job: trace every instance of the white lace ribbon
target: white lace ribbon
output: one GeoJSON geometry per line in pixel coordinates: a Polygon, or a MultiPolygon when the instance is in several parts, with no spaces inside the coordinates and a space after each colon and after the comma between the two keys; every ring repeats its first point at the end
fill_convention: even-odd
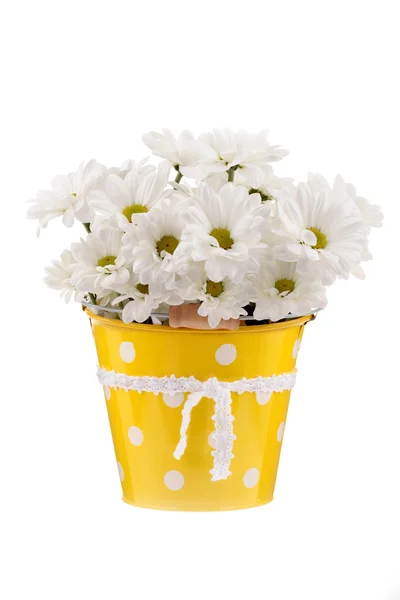
{"type": "Polygon", "coordinates": [[[205,396],[215,401],[215,412],[213,418],[215,425],[215,449],[212,453],[214,460],[214,467],[210,472],[212,476],[212,481],[225,480],[231,474],[229,470],[231,460],[234,456],[232,450],[235,437],[232,423],[234,419],[231,412],[231,391],[240,394],[244,392],[262,393],[279,392],[292,389],[295,383],[296,376],[295,372],[273,375],[269,377],[245,378],[231,382],[220,381],[214,377],[202,382],[193,377],[175,377],[174,375],[162,377],[140,376],[131,376],[98,367],[98,379],[101,384],[109,387],[140,392],[149,392],[157,395],[161,393],[171,395],[181,392],[189,394],[182,411],[182,421],[180,431],[180,439],[173,455],[176,459],[180,459],[184,453],[187,445],[187,432],[190,422],[192,410],[205,396]]]}

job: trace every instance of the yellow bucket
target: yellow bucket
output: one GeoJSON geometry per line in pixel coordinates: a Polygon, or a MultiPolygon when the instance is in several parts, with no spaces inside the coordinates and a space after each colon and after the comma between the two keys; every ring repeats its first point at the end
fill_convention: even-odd
{"type": "Polygon", "coordinates": [[[273,496],[291,388],[294,381],[296,359],[305,323],[312,319],[312,315],[270,325],[242,326],[237,331],[173,329],[167,326],[129,324],[95,315],[87,310],[90,319],[99,361],[99,379],[103,385],[124,500],[134,506],[161,509],[188,511],[230,510],[257,506],[270,502],[273,496]],[[184,391],[176,391],[178,385],[184,391]]]}

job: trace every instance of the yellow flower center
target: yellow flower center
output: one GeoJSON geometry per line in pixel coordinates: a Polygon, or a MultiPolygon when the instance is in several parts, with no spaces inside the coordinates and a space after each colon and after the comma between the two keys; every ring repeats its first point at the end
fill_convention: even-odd
{"type": "Polygon", "coordinates": [[[207,280],[206,285],[206,293],[214,297],[219,297],[217,296],[221,295],[224,290],[224,287],[222,282],[214,282],[210,280],[207,280]]]}
{"type": "Polygon", "coordinates": [[[146,213],[148,212],[148,208],[146,206],[138,204],[133,204],[128,206],[123,209],[122,213],[131,223],[132,219],[132,215],[135,214],[142,213],[146,213]]]}
{"type": "Polygon", "coordinates": [[[311,247],[315,249],[322,249],[326,247],[327,243],[327,238],[325,234],[318,229],[311,227],[307,229],[312,232],[316,236],[317,240],[315,245],[311,247]]]}
{"type": "Polygon", "coordinates": [[[147,284],[143,284],[139,283],[138,285],[137,283],[136,289],[141,293],[145,295],[149,293],[149,287],[147,284]]]}
{"type": "Polygon", "coordinates": [[[211,231],[209,235],[216,239],[220,247],[226,250],[232,248],[234,241],[230,236],[229,230],[222,228],[216,228],[211,231]]]}
{"type": "Polygon", "coordinates": [[[156,246],[158,254],[161,255],[161,252],[164,251],[172,255],[175,251],[179,243],[179,239],[178,241],[174,236],[170,235],[165,235],[167,236],[163,236],[157,243],[156,246]]]}
{"type": "Polygon", "coordinates": [[[105,267],[109,265],[114,265],[117,257],[112,255],[108,255],[98,260],[98,266],[101,267],[105,267]]]}
{"type": "Polygon", "coordinates": [[[263,193],[263,192],[259,190],[254,188],[250,188],[248,192],[250,194],[258,193],[261,197],[261,201],[264,202],[274,200],[273,196],[269,194],[263,193]]]}
{"type": "Polygon", "coordinates": [[[283,279],[277,280],[275,283],[275,287],[278,291],[280,294],[284,292],[292,292],[295,288],[295,284],[293,280],[284,278],[283,279]]]}

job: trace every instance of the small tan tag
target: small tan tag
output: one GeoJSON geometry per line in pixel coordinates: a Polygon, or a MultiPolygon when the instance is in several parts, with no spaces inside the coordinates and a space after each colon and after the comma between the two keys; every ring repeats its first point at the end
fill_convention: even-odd
{"type": "MultiPolygon", "coordinates": [[[[198,313],[199,304],[183,304],[178,306],[170,306],[169,313],[169,326],[173,328],[178,328],[201,329],[207,330],[211,329],[207,317],[201,317],[198,313]]],[[[235,330],[239,328],[240,323],[240,319],[231,319],[227,320],[221,320],[219,324],[215,329],[235,330]]]]}

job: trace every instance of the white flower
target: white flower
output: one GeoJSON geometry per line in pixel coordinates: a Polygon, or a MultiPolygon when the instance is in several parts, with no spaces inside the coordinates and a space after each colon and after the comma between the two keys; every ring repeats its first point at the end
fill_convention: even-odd
{"type": "Polygon", "coordinates": [[[59,260],[54,260],[45,270],[46,276],[44,280],[48,287],[61,291],[61,297],[68,303],[76,292],[76,288],[71,279],[76,261],[69,250],[64,250],[59,260]]]}
{"type": "MultiPolygon", "coordinates": [[[[126,303],[123,309],[122,316],[123,322],[128,323],[134,322],[143,323],[151,316],[152,310],[157,308],[159,304],[149,294],[145,294],[140,297],[139,294],[133,294],[136,296],[126,303]]],[[[129,297],[124,297],[125,301],[129,297]]]]}
{"type": "Polygon", "coordinates": [[[162,133],[152,132],[143,135],[142,139],[145,144],[151,149],[154,154],[167,160],[171,166],[185,175],[192,176],[192,172],[190,168],[196,166],[200,160],[205,160],[206,158],[213,159],[214,153],[207,145],[196,139],[190,131],[183,131],[178,138],[168,129],[163,129],[162,133]]]}
{"type": "Polygon", "coordinates": [[[383,215],[380,206],[372,204],[365,198],[357,195],[355,186],[349,183],[346,183],[340,175],[337,175],[334,181],[334,190],[339,194],[344,194],[349,199],[353,200],[360,212],[364,223],[370,227],[382,227],[383,215]]]}
{"type": "MultiPolygon", "coordinates": [[[[333,186],[333,190],[337,196],[340,196],[355,204],[360,212],[363,220],[366,225],[370,227],[382,227],[383,214],[380,206],[371,203],[366,199],[357,195],[355,186],[345,182],[342,176],[338,174],[335,178],[333,186]]],[[[317,173],[309,173],[308,178],[308,183],[315,193],[322,189],[332,191],[326,179],[321,175],[317,173]]]]}
{"type": "Polygon", "coordinates": [[[290,314],[306,315],[316,308],[324,308],[327,303],[325,289],[317,279],[308,275],[300,274],[296,269],[296,264],[278,261],[272,261],[265,264],[257,275],[250,277],[253,286],[252,299],[256,304],[254,315],[257,320],[268,319],[272,321],[277,321],[286,317],[290,314]]]}
{"type": "MultiPolygon", "coordinates": [[[[246,187],[250,193],[259,193],[261,197],[262,201],[271,201],[275,200],[276,196],[283,192],[291,194],[294,190],[293,179],[278,177],[274,172],[271,165],[267,164],[254,171],[241,169],[235,170],[234,185],[242,185],[246,187]]],[[[217,172],[207,177],[204,181],[206,183],[217,192],[224,184],[228,182],[228,172],[217,172]]]]}
{"type": "Polygon", "coordinates": [[[259,193],[261,197],[262,201],[269,201],[274,200],[276,196],[283,192],[286,193],[293,193],[294,191],[293,179],[278,177],[274,172],[271,166],[267,164],[261,167],[256,171],[247,171],[240,169],[235,173],[235,184],[240,185],[244,185],[249,189],[249,193],[259,193]]]}
{"type": "Polygon", "coordinates": [[[154,295],[150,285],[141,284],[138,277],[132,272],[129,282],[119,287],[120,294],[113,300],[113,305],[124,303],[122,314],[122,319],[126,324],[134,321],[141,323],[145,321],[150,317],[152,310],[158,308],[161,300],[154,295]]]}
{"type": "Polygon", "coordinates": [[[66,226],[71,227],[75,220],[81,221],[89,234],[46,269],[45,281],[51,287],[60,291],[65,300],[88,298],[98,305],[97,312],[129,322],[155,322],[154,311],[167,311],[168,307],[186,302],[196,303],[199,315],[207,317],[211,327],[216,327],[220,321],[245,315],[249,304],[257,320],[280,320],[290,315],[307,313],[326,304],[325,287],[337,278],[364,277],[362,262],[371,258],[367,241],[372,227],[381,227],[383,216],[380,208],[358,195],[355,188],[338,175],[331,186],[320,174],[310,174],[307,182],[294,187],[292,179],[277,177],[271,165],[287,154],[286,150],[269,144],[267,130],[257,134],[221,128],[197,137],[186,130],[176,137],[169,129],[145,134],[142,139],[162,161],[153,167],[146,159],[137,162],[130,160],[117,167],[107,168],[94,160],[80,165],[75,173],[54,177],[49,190],[40,191],[28,212],[28,217],[38,219],[39,227],[47,227],[50,220],[60,217],[66,226]],[[177,173],[174,181],[168,181],[174,168],[177,173]],[[195,179],[182,182],[182,176],[195,179]],[[120,306],[113,314],[111,306],[120,306]]]}
{"type": "Polygon", "coordinates": [[[106,229],[114,229],[119,232],[121,231],[117,223],[116,219],[108,217],[98,213],[96,215],[90,225],[90,232],[93,233],[98,234],[101,230],[106,229]]]}
{"type": "MultiPolygon", "coordinates": [[[[383,214],[379,206],[371,203],[363,197],[357,196],[355,187],[351,184],[345,182],[341,175],[336,176],[332,189],[326,179],[321,175],[317,173],[308,173],[308,183],[314,194],[318,194],[321,189],[326,190],[328,194],[333,194],[346,200],[345,202],[355,206],[358,211],[364,224],[367,228],[374,227],[382,227],[383,214]]],[[[368,237],[363,238],[363,248],[361,260],[362,262],[373,259],[368,247],[368,237]]],[[[361,279],[365,279],[365,274],[360,264],[357,264],[350,267],[350,273],[356,277],[361,279]]]]}
{"type": "Polygon", "coordinates": [[[175,182],[171,182],[172,189],[168,196],[175,201],[176,208],[178,205],[178,201],[184,211],[188,205],[188,200],[192,200],[197,198],[197,188],[190,186],[186,181],[179,183],[175,182]]]}
{"type": "Polygon", "coordinates": [[[128,269],[126,268],[124,259],[121,253],[121,242],[123,233],[114,229],[102,229],[97,233],[90,233],[85,240],[81,239],[79,243],[72,244],[71,249],[77,264],[74,269],[72,280],[79,291],[97,293],[101,293],[103,288],[111,289],[115,286],[122,285],[128,281],[130,274],[128,269]]]}
{"type": "Polygon", "coordinates": [[[294,188],[293,179],[289,178],[284,178],[276,176],[271,166],[266,164],[256,171],[238,169],[235,173],[235,177],[234,181],[235,185],[245,185],[248,189],[250,195],[256,193],[260,195],[262,202],[268,202],[268,206],[272,217],[276,216],[277,208],[276,204],[277,198],[283,194],[290,194],[294,193],[294,188]]]}
{"type": "Polygon", "coordinates": [[[38,219],[40,227],[46,228],[50,220],[58,217],[62,217],[63,224],[68,227],[72,226],[75,219],[83,223],[90,223],[96,214],[91,205],[94,189],[105,176],[107,171],[106,167],[98,163],[93,159],[86,164],[82,163],[75,172],[67,175],[58,175],[51,182],[51,190],[42,190],[37,193],[34,206],[30,207],[27,214],[28,218],[38,219]]]}
{"type": "Polygon", "coordinates": [[[107,217],[114,217],[119,227],[125,230],[130,223],[136,224],[160,199],[164,194],[170,170],[169,164],[164,160],[157,169],[149,164],[145,169],[141,163],[132,166],[124,178],[114,173],[109,174],[95,192],[95,198],[91,203],[99,212],[107,217]]]}
{"type": "Polygon", "coordinates": [[[255,194],[250,196],[244,187],[235,187],[231,182],[221,188],[218,194],[211,189],[207,184],[200,184],[198,191],[198,199],[191,202],[188,208],[186,218],[188,224],[184,230],[183,239],[185,246],[193,261],[198,262],[204,262],[205,270],[209,278],[213,281],[220,281],[228,277],[235,283],[239,283],[247,273],[257,272],[266,246],[261,242],[262,232],[266,225],[268,210],[266,206],[261,204],[259,195],[255,194]]]}
{"type": "Polygon", "coordinates": [[[122,320],[127,323],[134,321],[139,322],[145,322],[151,315],[152,311],[158,308],[162,305],[164,306],[163,311],[168,312],[168,305],[177,305],[182,303],[182,299],[173,291],[166,290],[164,284],[158,281],[150,284],[141,284],[137,273],[131,272],[129,281],[126,284],[115,286],[118,292],[113,301],[113,305],[119,305],[123,303],[122,320]]]}
{"type": "Polygon", "coordinates": [[[118,295],[115,291],[111,290],[107,290],[102,288],[97,288],[96,292],[95,299],[91,298],[87,298],[87,294],[82,294],[86,300],[89,300],[91,304],[90,311],[97,315],[105,317],[109,319],[119,319],[118,313],[115,313],[108,310],[108,308],[112,306],[114,300],[118,295]],[[93,307],[95,304],[96,308],[93,307]]]}
{"type": "Polygon", "coordinates": [[[287,155],[287,151],[278,146],[271,146],[268,140],[268,131],[265,130],[257,134],[250,133],[242,130],[236,132],[228,129],[216,129],[211,133],[202,134],[198,139],[211,148],[214,154],[212,160],[208,159],[202,160],[199,166],[198,177],[204,178],[212,173],[240,169],[247,176],[257,173],[267,163],[279,160],[287,155]]]}
{"type": "Polygon", "coordinates": [[[177,275],[183,273],[187,270],[188,258],[185,254],[181,240],[184,223],[179,212],[175,209],[175,203],[169,199],[164,199],[152,210],[147,219],[141,220],[138,225],[125,233],[123,240],[123,252],[126,259],[132,263],[132,269],[138,276],[141,284],[157,284],[165,286],[165,290],[173,290],[177,275]]]}
{"type": "MultiPolygon", "coordinates": [[[[113,290],[97,287],[96,290],[96,305],[104,307],[112,306],[114,302],[115,298],[117,298],[118,294],[115,290],[113,290]]],[[[107,314],[113,314],[112,312],[107,314]]]]}
{"type": "Polygon", "coordinates": [[[198,310],[198,314],[203,317],[208,317],[209,326],[215,329],[222,319],[227,320],[231,318],[237,319],[241,315],[247,315],[246,311],[243,307],[248,301],[250,294],[249,288],[247,280],[243,280],[240,284],[234,284],[230,279],[224,279],[216,282],[210,280],[204,270],[196,265],[180,283],[180,290],[178,285],[178,290],[181,294],[183,299],[191,302],[198,301],[201,303],[198,310]]]}
{"type": "Polygon", "coordinates": [[[352,270],[361,262],[368,230],[362,220],[359,212],[353,203],[348,202],[333,190],[322,189],[314,193],[308,184],[298,184],[295,195],[282,195],[277,203],[278,219],[272,230],[281,238],[274,249],[275,255],[278,259],[289,262],[297,262],[297,272],[304,273],[312,269],[324,285],[329,285],[338,277],[347,278],[352,270]]]}
{"type": "Polygon", "coordinates": [[[134,170],[140,174],[144,174],[154,169],[154,165],[147,164],[149,158],[147,157],[138,161],[138,162],[132,159],[125,160],[120,167],[112,167],[107,169],[107,175],[112,173],[119,176],[120,178],[124,179],[130,170],[134,170]]]}
{"type": "Polygon", "coordinates": [[[380,206],[378,205],[372,204],[366,199],[360,196],[356,196],[356,190],[351,184],[347,184],[347,188],[348,194],[354,201],[359,209],[363,219],[366,224],[370,227],[376,227],[378,228],[382,226],[383,214],[380,206]]]}

